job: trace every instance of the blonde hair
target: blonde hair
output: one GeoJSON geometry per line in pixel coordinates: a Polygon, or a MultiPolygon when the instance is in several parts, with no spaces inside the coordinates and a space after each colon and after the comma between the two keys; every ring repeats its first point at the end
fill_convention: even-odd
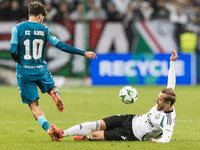
{"type": "Polygon", "coordinates": [[[175,103],[176,99],[176,94],[172,88],[165,88],[160,92],[166,94],[165,99],[164,97],[165,102],[170,102],[171,104],[171,106],[175,103]]]}

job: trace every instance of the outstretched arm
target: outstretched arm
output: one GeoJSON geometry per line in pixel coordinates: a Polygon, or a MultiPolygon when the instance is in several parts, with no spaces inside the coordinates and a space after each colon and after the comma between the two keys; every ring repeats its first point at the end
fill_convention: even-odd
{"type": "Polygon", "coordinates": [[[62,42],[54,35],[55,34],[51,32],[49,28],[48,30],[47,37],[48,42],[52,45],[61,50],[65,52],[73,54],[82,55],[89,59],[93,59],[98,57],[96,55],[95,53],[91,51],[87,52],[76,48],[72,46],[62,42]]]}
{"type": "Polygon", "coordinates": [[[73,54],[84,55],[86,58],[91,59],[97,58],[96,54],[94,52],[90,51],[84,51],[74,48],[74,47],[60,41],[54,46],[57,48],[65,52],[67,52],[73,54]]]}
{"type": "Polygon", "coordinates": [[[84,55],[85,53],[86,52],[75,48],[70,45],[67,44],[60,41],[54,46],[57,48],[65,52],[73,54],[84,55]]]}
{"type": "Polygon", "coordinates": [[[91,59],[97,58],[96,54],[94,52],[90,51],[89,52],[80,50],[73,47],[67,44],[60,41],[54,46],[57,48],[65,52],[72,53],[73,54],[84,55],[86,58],[91,59]]]}
{"type": "Polygon", "coordinates": [[[162,137],[158,139],[152,138],[150,138],[150,141],[154,143],[166,143],[170,142],[170,140],[172,136],[173,130],[173,126],[171,127],[169,127],[165,129],[163,129],[163,133],[162,137]]]}
{"type": "Polygon", "coordinates": [[[176,81],[175,72],[175,61],[177,60],[178,56],[176,52],[177,51],[171,50],[172,54],[170,58],[170,66],[168,76],[168,83],[167,88],[173,88],[174,90],[176,81]]]}
{"type": "MultiPolygon", "coordinates": [[[[177,51],[171,50],[172,54],[170,58],[170,66],[168,76],[168,83],[167,88],[173,88],[174,90],[175,86],[176,79],[175,74],[175,61],[177,60],[178,56],[176,52],[177,51]]],[[[163,134],[162,138],[158,139],[153,138],[149,139],[152,141],[150,142],[159,143],[165,143],[170,141],[172,135],[173,129],[173,127],[169,129],[165,129],[163,132],[163,134]]]]}

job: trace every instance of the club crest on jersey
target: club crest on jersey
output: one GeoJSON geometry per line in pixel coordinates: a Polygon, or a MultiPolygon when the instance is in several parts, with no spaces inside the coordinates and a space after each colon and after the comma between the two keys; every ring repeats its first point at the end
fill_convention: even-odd
{"type": "Polygon", "coordinates": [[[157,114],[155,117],[155,119],[159,119],[160,118],[160,114],[157,114]]]}
{"type": "Polygon", "coordinates": [[[51,30],[50,33],[52,36],[56,36],[55,35],[51,30]]]}

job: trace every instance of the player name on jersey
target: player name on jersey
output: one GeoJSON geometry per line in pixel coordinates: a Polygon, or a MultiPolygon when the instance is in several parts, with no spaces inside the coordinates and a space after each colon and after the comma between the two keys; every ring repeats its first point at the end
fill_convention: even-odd
{"type": "MultiPolygon", "coordinates": [[[[44,36],[44,31],[40,31],[34,30],[34,31],[33,35],[37,35],[44,36]]],[[[25,35],[31,35],[31,34],[30,30],[25,30],[25,35]]]]}

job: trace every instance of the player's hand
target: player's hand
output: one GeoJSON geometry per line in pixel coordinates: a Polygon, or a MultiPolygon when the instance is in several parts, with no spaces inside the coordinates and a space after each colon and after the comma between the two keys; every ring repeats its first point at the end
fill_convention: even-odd
{"type": "Polygon", "coordinates": [[[172,54],[170,58],[170,61],[176,61],[177,60],[178,56],[176,52],[177,51],[171,50],[172,54]]]}
{"type": "Polygon", "coordinates": [[[150,138],[151,142],[156,143],[160,143],[160,141],[156,139],[152,138],[150,138]]]}
{"type": "Polygon", "coordinates": [[[85,57],[89,59],[93,59],[97,58],[96,54],[95,53],[90,51],[88,52],[86,51],[84,55],[85,57]]]}

